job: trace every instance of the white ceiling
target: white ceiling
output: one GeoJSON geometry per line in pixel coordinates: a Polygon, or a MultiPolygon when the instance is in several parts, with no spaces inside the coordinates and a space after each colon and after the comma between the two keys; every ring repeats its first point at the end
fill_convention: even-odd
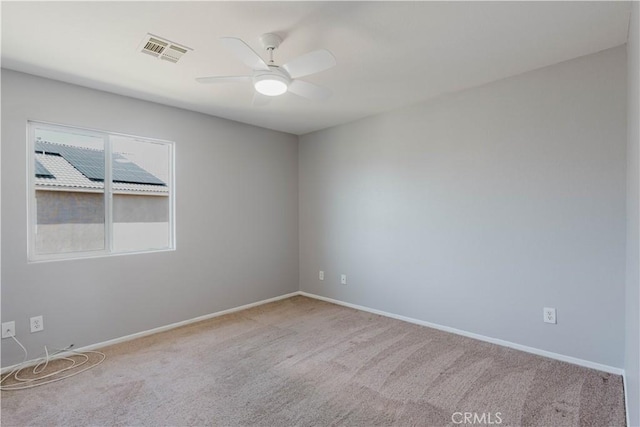
{"type": "Polygon", "coordinates": [[[626,2],[151,2],[2,2],[2,67],[196,111],[295,134],[303,134],[457,91],[623,44],[627,38],[630,4],[626,2]],[[220,36],[240,37],[261,54],[259,35],[274,31],[285,38],[274,58],[280,64],[309,51],[326,47],[337,59],[338,65],[332,69],[303,79],[331,88],[334,94],[329,101],[320,104],[285,93],[264,107],[251,107],[252,89],[250,84],[201,85],[193,79],[201,76],[247,74],[251,72],[220,45],[220,36]],[[194,49],[175,64],[159,60],[136,51],[146,33],[152,33],[194,49]]]}

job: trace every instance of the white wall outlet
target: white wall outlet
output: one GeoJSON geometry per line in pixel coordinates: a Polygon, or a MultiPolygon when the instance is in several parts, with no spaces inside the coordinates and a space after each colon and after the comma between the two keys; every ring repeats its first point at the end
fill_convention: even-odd
{"type": "Polygon", "coordinates": [[[320,270],[319,273],[319,280],[322,281],[324,280],[324,271],[320,270]]]}
{"type": "Polygon", "coordinates": [[[340,283],[344,285],[348,284],[347,283],[347,276],[344,274],[341,275],[340,283]]]}
{"type": "Polygon", "coordinates": [[[9,338],[13,336],[15,336],[15,321],[11,321],[9,322],[5,322],[1,324],[2,330],[1,337],[4,338],[9,338]]]}
{"type": "Polygon", "coordinates": [[[36,316],[30,318],[30,327],[31,333],[42,331],[44,328],[43,320],[43,316],[36,316]]]}
{"type": "Polygon", "coordinates": [[[545,323],[550,323],[555,324],[557,323],[556,318],[556,309],[554,308],[550,308],[546,307],[544,308],[543,309],[543,319],[545,323]]]}

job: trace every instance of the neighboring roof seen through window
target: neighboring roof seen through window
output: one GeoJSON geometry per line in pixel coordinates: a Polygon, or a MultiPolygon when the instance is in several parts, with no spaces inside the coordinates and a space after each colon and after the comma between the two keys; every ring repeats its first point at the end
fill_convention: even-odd
{"type": "MultiPolygon", "coordinates": [[[[82,148],[58,144],[42,141],[35,141],[35,153],[52,154],[61,156],[82,174],[92,181],[104,181],[104,151],[93,149],[82,148]]],[[[166,183],[120,154],[118,153],[112,153],[112,182],[166,186],[166,183]]],[[[53,177],[46,168],[36,161],[36,177],[53,177]],[[38,175],[45,170],[50,176],[38,175]]]]}

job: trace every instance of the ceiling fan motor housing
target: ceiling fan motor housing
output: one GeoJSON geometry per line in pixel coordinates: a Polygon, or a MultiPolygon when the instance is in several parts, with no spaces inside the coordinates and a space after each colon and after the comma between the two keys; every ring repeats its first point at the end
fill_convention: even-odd
{"type": "Polygon", "coordinates": [[[276,66],[269,66],[270,71],[266,71],[258,70],[254,71],[253,79],[253,83],[256,90],[264,95],[271,96],[277,96],[286,92],[291,81],[291,79],[287,72],[276,66]]]}

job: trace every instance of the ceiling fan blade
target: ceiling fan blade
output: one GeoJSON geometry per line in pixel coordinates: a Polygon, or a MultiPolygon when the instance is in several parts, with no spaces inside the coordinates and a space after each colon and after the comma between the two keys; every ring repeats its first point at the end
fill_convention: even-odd
{"type": "Polygon", "coordinates": [[[295,58],[282,66],[289,74],[292,78],[296,78],[320,72],[330,68],[336,65],[336,59],[328,50],[320,49],[295,58]]]}
{"type": "Polygon", "coordinates": [[[293,80],[288,87],[288,91],[296,95],[313,100],[322,101],[326,100],[331,96],[331,92],[328,88],[322,87],[312,83],[300,80],[293,80]]]}
{"type": "Polygon", "coordinates": [[[213,83],[225,83],[229,82],[236,83],[250,82],[253,78],[250,76],[215,76],[211,77],[200,77],[195,79],[197,82],[206,84],[213,83]]]}
{"type": "Polygon", "coordinates": [[[254,92],[254,93],[252,101],[252,106],[255,107],[259,107],[268,105],[271,101],[272,97],[261,94],[259,92],[255,91],[254,92]]]}
{"type": "Polygon", "coordinates": [[[263,70],[268,71],[269,69],[267,65],[259,55],[241,39],[230,37],[223,37],[221,40],[222,45],[248,66],[255,70],[263,70]]]}

